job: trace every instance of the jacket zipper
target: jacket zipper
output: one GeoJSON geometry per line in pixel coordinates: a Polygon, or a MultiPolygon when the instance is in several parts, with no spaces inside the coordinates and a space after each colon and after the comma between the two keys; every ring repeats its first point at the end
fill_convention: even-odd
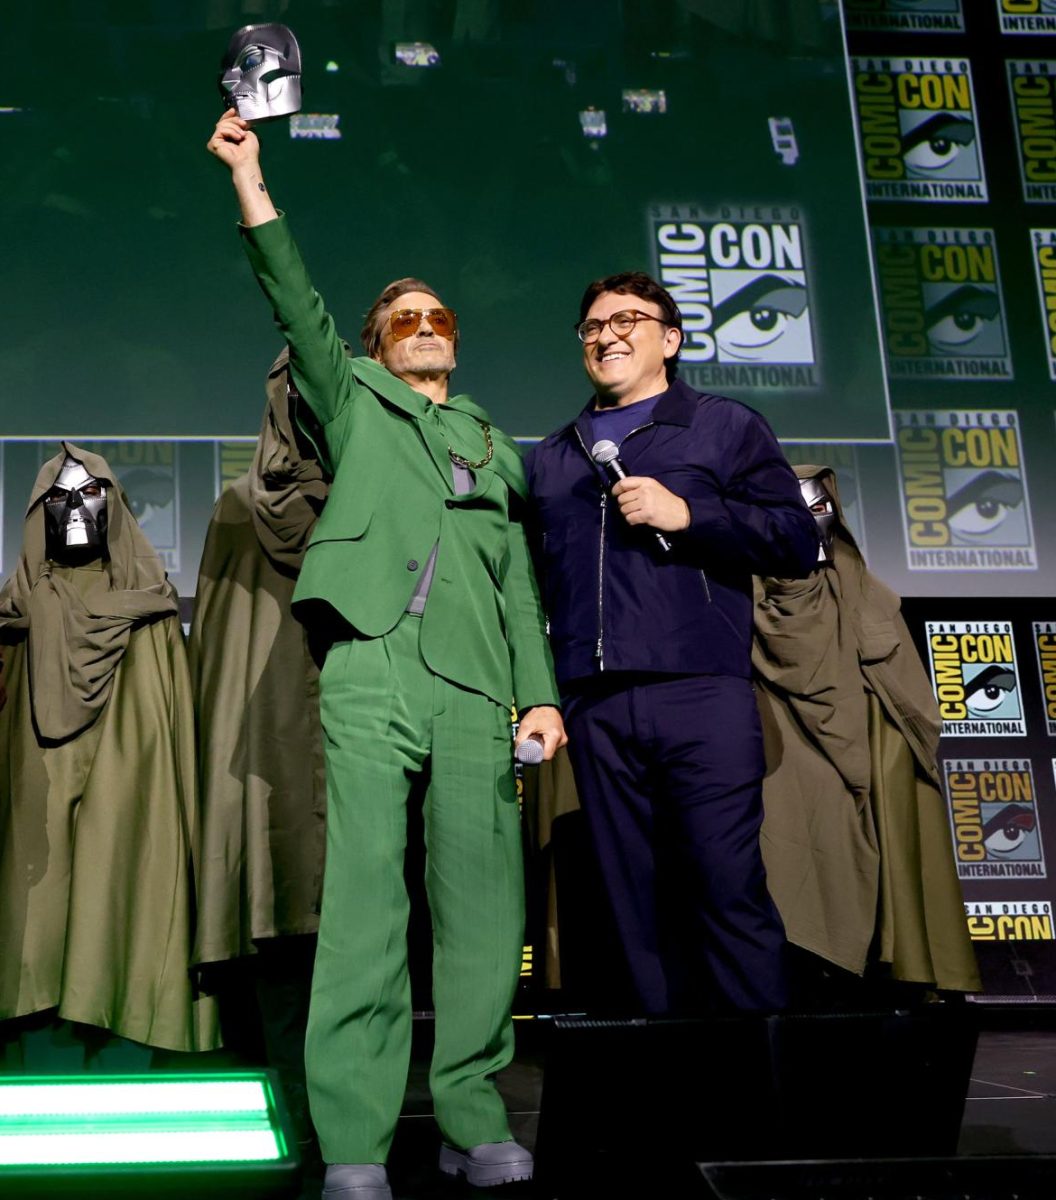
{"type": "Polygon", "coordinates": [[[707,577],[704,571],[700,569],[700,575],[704,588],[708,603],[711,603],[712,598],[710,592],[710,588],[707,577]]]}
{"type": "MultiPolygon", "coordinates": [[[[608,491],[603,486],[600,500],[601,520],[599,543],[597,604],[598,620],[598,634],[595,650],[595,656],[599,663],[599,670],[604,671],[603,585],[604,581],[604,554],[608,491]]],[[[632,435],[652,426],[655,423],[650,421],[629,431],[624,437],[623,442],[632,435]]],[[[587,457],[593,461],[578,428],[575,428],[576,436],[587,457]]],[[[707,590],[707,582],[705,578],[705,587],[707,590]]],[[[708,597],[710,601],[710,591],[708,597]]]]}
{"type": "Polygon", "coordinates": [[[598,615],[598,637],[596,646],[595,655],[599,662],[599,670],[604,671],[603,642],[603,583],[605,534],[608,492],[603,489],[601,493],[600,505],[601,509],[601,520],[599,544],[598,577],[597,605],[598,615]]]}
{"type": "MultiPolygon", "coordinates": [[[[599,662],[599,670],[604,670],[603,647],[603,574],[605,529],[607,509],[607,490],[602,486],[600,500],[601,516],[599,543],[597,601],[598,633],[594,656],[599,662]]],[[[587,458],[594,464],[580,432],[577,426],[575,432],[578,440],[587,458]]]]}

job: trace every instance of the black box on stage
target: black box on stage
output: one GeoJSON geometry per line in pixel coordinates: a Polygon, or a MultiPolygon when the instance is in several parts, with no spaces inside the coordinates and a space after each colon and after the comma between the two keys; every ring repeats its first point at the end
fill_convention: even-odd
{"type": "Polygon", "coordinates": [[[684,1189],[683,1195],[704,1194],[696,1163],[954,1154],[977,1037],[971,1013],[938,1005],[934,1011],[619,1021],[555,1020],[547,1050],[537,1146],[537,1175],[547,1196],[581,1196],[588,1187],[649,1184],[684,1189]]]}
{"type": "Polygon", "coordinates": [[[925,1200],[1050,1200],[1056,1192],[1056,1155],[945,1158],[755,1163],[704,1163],[699,1166],[707,1187],[695,1194],[718,1200],[925,1200]]]}

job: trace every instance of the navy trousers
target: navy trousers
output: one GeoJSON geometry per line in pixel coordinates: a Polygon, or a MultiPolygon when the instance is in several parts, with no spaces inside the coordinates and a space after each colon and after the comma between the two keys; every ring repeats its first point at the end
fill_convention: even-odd
{"type": "Polygon", "coordinates": [[[621,676],[593,680],[564,698],[564,717],[577,787],[639,1001],[648,1015],[700,1010],[702,994],[706,1008],[772,1013],[786,1006],[785,937],[780,918],[767,890],[759,843],[762,808],[761,783],[765,768],[760,723],[752,686],[747,679],[719,676],[621,676]]]}

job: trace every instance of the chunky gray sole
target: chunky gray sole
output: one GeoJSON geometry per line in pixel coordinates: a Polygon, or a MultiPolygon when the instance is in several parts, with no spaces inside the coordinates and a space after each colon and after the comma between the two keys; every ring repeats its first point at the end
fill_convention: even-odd
{"type": "Polygon", "coordinates": [[[526,1162],[519,1154],[517,1160],[509,1162],[483,1163],[474,1162],[469,1155],[446,1145],[442,1145],[439,1158],[439,1168],[441,1172],[454,1176],[463,1174],[470,1185],[476,1187],[496,1186],[504,1183],[528,1180],[532,1179],[533,1165],[531,1158],[526,1162]]]}

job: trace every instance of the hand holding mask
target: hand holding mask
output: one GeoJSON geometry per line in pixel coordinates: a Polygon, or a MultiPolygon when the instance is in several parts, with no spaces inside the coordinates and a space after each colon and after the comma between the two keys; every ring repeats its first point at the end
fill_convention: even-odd
{"type": "Polygon", "coordinates": [[[233,34],[221,63],[220,92],[227,106],[234,108],[242,119],[253,122],[265,121],[298,112],[301,106],[301,52],[296,37],[287,26],[275,23],[243,26],[233,34]]]}

